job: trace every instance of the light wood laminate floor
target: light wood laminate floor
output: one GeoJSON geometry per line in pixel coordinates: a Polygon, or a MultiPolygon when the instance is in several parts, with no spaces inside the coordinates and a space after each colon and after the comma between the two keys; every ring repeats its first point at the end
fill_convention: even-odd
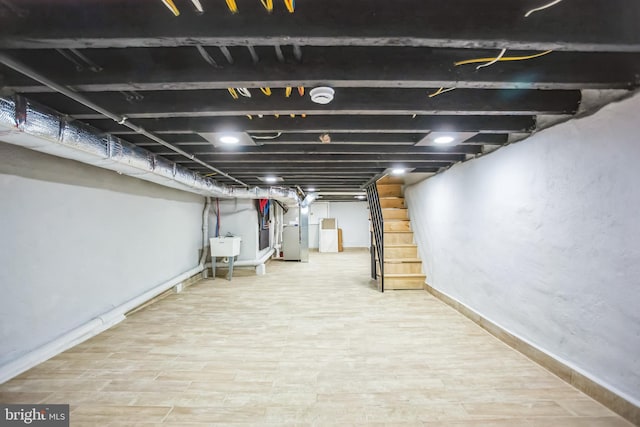
{"type": "Polygon", "coordinates": [[[266,276],[255,276],[253,270],[236,270],[232,283],[222,278],[201,282],[133,314],[121,324],[0,386],[0,402],[17,402],[70,403],[72,426],[231,425],[496,426],[629,426],[627,422],[485,332],[475,324],[424,291],[377,292],[368,277],[369,255],[365,250],[331,254],[311,253],[310,263],[270,262],[266,276]]]}

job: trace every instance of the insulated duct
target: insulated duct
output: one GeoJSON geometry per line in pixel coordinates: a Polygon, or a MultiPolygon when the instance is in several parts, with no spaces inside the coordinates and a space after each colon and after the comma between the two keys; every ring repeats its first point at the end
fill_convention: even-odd
{"type": "Polygon", "coordinates": [[[231,187],[202,176],[173,162],[111,135],[106,135],[94,128],[64,116],[47,108],[33,103],[20,96],[8,98],[0,98],[0,139],[6,142],[57,156],[75,160],[162,185],[206,196],[225,198],[262,198],[296,202],[300,201],[295,190],[275,187],[267,188],[255,187],[251,188],[231,187]]]}

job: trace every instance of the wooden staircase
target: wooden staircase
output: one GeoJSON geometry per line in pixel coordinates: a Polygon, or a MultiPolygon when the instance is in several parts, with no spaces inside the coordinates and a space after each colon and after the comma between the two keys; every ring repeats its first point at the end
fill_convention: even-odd
{"type": "Polygon", "coordinates": [[[383,235],[384,243],[384,286],[385,290],[423,289],[426,277],[422,270],[422,263],[417,254],[417,246],[414,242],[407,208],[405,207],[402,189],[403,179],[388,176],[377,181],[376,185],[380,201],[384,223],[383,235]]]}

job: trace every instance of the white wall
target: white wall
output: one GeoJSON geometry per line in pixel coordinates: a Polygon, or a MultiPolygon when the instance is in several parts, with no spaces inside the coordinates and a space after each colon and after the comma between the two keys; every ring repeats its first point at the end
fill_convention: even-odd
{"type": "Polygon", "coordinates": [[[0,142],[0,290],[0,366],[21,356],[170,279],[197,266],[201,239],[202,197],[174,190],[73,161],[58,158],[0,142]]]}
{"type": "MultiPolygon", "coordinates": [[[[343,247],[369,247],[370,243],[368,204],[362,201],[356,201],[352,202],[316,202],[311,205],[312,210],[315,205],[328,204],[328,218],[336,218],[338,221],[338,227],[342,229],[343,233],[343,247]]],[[[309,242],[310,248],[319,248],[319,226],[311,223],[309,227],[309,242]]]]}
{"type": "Polygon", "coordinates": [[[419,250],[425,265],[428,283],[501,326],[575,368],[636,404],[640,403],[640,218],[640,95],[608,106],[595,115],[556,126],[531,137],[527,140],[501,149],[485,157],[456,166],[448,171],[406,189],[405,193],[419,250]]]}
{"type": "Polygon", "coordinates": [[[337,218],[338,222],[338,227],[342,229],[343,237],[343,247],[370,247],[369,216],[368,206],[367,202],[357,201],[359,202],[330,202],[330,217],[337,218]]]}
{"type": "Polygon", "coordinates": [[[219,235],[224,237],[228,233],[242,238],[238,260],[253,260],[258,257],[259,239],[259,234],[258,211],[256,205],[256,200],[250,199],[220,199],[217,205],[215,198],[212,201],[212,208],[210,214],[209,231],[210,237],[215,237],[216,223],[217,222],[216,211],[219,204],[220,211],[220,230],[219,235]]]}
{"type": "Polygon", "coordinates": [[[319,224],[322,219],[330,217],[329,213],[329,209],[330,203],[326,202],[317,201],[310,204],[309,221],[309,247],[315,249],[319,248],[319,224]]]}

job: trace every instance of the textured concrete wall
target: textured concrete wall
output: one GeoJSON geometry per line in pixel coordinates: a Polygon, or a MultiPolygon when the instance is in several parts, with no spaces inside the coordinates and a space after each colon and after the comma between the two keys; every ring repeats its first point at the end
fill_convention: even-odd
{"type": "Polygon", "coordinates": [[[640,94],[632,98],[606,107],[594,115],[559,125],[479,159],[467,162],[406,189],[412,223],[429,284],[461,302],[490,320],[572,366],[603,385],[635,402],[640,402],[640,185],[640,94]]]}
{"type": "Polygon", "coordinates": [[[73,161],[55,157],[0,142],[0,290],[0,365],[15,359],[184,272],[197,266],[201,239],[202,197],[174,190],[73,161]]]}

